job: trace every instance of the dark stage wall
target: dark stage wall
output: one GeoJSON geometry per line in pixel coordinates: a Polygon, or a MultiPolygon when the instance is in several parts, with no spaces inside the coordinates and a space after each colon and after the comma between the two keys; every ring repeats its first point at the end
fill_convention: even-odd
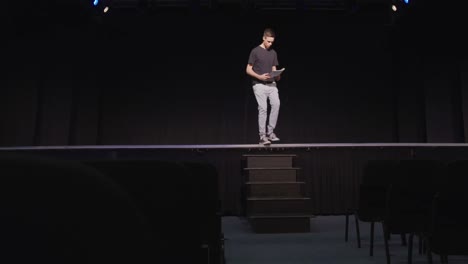
{"type": "Polygon", "coordinates": [[[467,66],[459,48],[453,49],[435,33],[425,32],[420,25],[414,27],[417,31],[403,30],[352,14],[298,13],[281,12],[274,14],[238,13],[186,14],[157,12],[151,14],[119,13],[111,11],[107,16],[78,18],[63,22],[25,22],[10,29],[6,60],[8,78],[1,81],[0,146],[42,145],[165,144],[241,144],[257,142],[257,113],[256,104],[245,69],[250,50],[260,43],[263,29],[268,26],[275,28],[278,34],[275,45],[281,66],[287,68],[279,84],[281,107],[277,131],[283,143],[366,142],[466,142],[467,110],[467,66]]]}

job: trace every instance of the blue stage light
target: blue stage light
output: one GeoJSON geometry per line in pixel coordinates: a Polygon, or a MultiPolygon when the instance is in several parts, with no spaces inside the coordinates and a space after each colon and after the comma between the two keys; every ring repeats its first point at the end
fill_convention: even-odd
{"type": "Polygon", "coordinates": [[[409,0],[404,0],[404,1],[407,5],[409,2],[409,0]]]}
{"type": "Polygon", "coordinates": [[[94,0],[93,5],[96,6],[98,5],[99,1],[100,0],[94,0]]]}

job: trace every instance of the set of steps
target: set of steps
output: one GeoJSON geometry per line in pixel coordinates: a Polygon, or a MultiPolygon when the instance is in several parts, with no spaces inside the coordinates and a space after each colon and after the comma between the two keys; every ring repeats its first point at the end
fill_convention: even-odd
{"type": "Polygon", "coordinates": [[[245,181],[245,212],[254,232],[259,233],[293,233],[310,232],[310,219],[312,216],[310,213],[310,198],[306,197],[305,192],[305,183],[299,179],[299,175],[300,168],[294,166],[296,155],[290,154],[270,155],[243,155],[243,173],[245,181]]]}

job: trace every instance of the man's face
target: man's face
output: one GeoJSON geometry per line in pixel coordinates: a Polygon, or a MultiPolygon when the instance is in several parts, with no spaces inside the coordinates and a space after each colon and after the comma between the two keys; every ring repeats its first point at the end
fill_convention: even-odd
{"type": "Polygon", "coordinates": [[[270,37],[264,36],[263,39],[263,44],[266,49],[269,49],[272,45],[274,41],[274,37],[270,37]]]}

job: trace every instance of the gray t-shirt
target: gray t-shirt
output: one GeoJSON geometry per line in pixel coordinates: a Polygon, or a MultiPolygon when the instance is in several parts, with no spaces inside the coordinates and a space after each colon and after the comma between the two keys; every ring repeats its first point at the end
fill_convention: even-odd
{"type": "MultiPolygon", "coordinates": [[[[267,50],[260,46],[256,46],[258,47],[253,48],[251,52],[247,63],[253,65],[252,69],[256,73],[260,75],[265,73],[269,73],[272,71],[272,67],[279,65],[276,51],[272,49],[267,50]]],[[[256,78],[252,78],[254,83],[258,83],[260,81],[256,78]]]]}

